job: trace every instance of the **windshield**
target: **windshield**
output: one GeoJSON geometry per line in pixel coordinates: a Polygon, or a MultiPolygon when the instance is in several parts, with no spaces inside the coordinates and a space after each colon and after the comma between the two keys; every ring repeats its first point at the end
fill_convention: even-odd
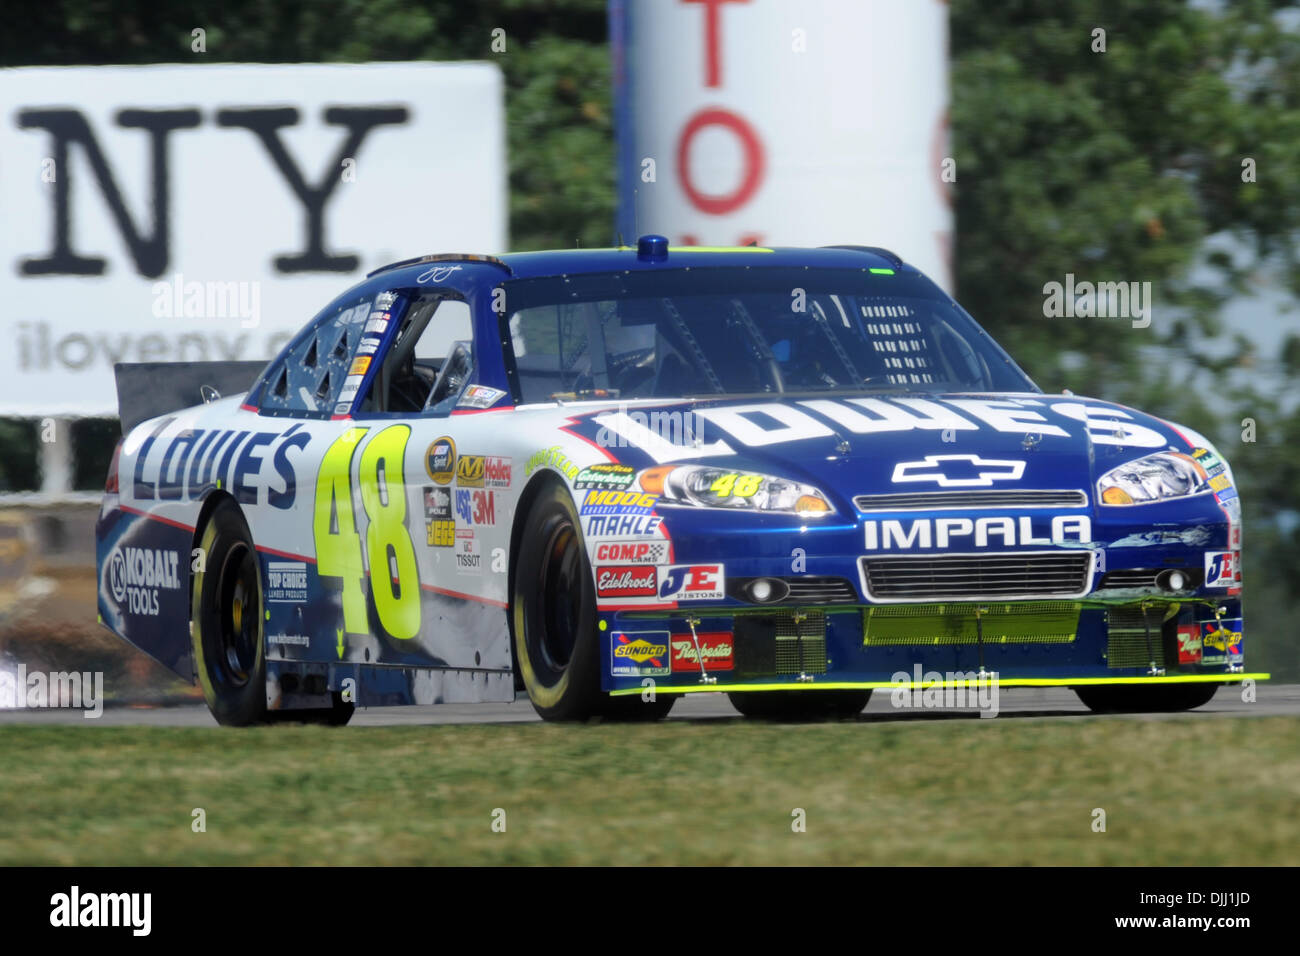
{"type": "Polygon", "coordinates": [[[852,270],[768,269],[711,268],[584,275],[521,280],[504,284],[510,330],[523,402],[600,397],[643,398],[802,392],[943,391],[1039,391],[975,322],[923,277],[852,270]]]}

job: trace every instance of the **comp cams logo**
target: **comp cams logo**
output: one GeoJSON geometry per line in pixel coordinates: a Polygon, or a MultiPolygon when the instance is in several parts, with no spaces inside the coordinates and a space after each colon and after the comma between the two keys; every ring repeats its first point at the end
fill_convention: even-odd
{"type": "Polygon", "coordinates": [[[109,584],[112,595],[119,608],[132,614],[155,616],[159,615],[159,590],[180,590],[179,554],[174,550],[130,547],[122,547],[115,551],[109,561],[109,584]]]}

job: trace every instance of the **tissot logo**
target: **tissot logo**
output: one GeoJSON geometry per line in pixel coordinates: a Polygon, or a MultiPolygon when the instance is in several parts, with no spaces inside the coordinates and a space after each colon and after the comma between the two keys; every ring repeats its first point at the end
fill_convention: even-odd
{"type": "Polygon", "coordinates": [[[984,459],[975,454],[927,455],[922,461],[896,463],[892,478],[893,483],[920,482],[933,482],[944,488],[977,487],[988,487],[997,481],[1013,481],[1022,478],[1025,466],[1024,461],[984,459]]]}

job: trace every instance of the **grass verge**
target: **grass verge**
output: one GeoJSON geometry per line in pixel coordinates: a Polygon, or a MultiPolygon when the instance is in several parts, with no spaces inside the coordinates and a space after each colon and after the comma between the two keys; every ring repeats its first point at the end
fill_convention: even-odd
{"type": "Polygon", "coordinates": [[[1293,717],[1224,720],[963,720],[785,725],[722,721],[634,726],[481,725],[342,729],[285,726],[250,730],[1,726],[0,864],[953,864],[1294,865],[1300,861],[1300,756],[1295,745],[1300,727],[1293,717]],[[206,814],[206,833],[191,831],[196,807],[206,814]],[[806,832],[792,832],[796,808],[806,813],[806,832]],[[491,829],[496,808],[505,810],[505,833],[491,829]],[[1106,811],[1106,832],[1093,831],[1096,808],[1106,811]]]}

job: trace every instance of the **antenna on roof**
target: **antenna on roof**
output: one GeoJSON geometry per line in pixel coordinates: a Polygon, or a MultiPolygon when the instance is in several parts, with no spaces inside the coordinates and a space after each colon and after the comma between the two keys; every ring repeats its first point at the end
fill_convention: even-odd
{"type": "Polygon", "coordinates": [[[617,246],[621,249],[625,245],[622,231],[620,229],[617,233],[617,246]]]}

